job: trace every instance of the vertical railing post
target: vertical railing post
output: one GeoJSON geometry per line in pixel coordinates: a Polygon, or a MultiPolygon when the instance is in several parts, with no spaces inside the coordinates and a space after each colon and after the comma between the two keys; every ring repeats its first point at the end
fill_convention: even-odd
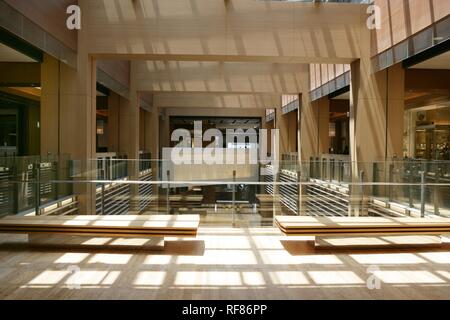
{"type": "Polygon", "coordinates": [[[328,159],[328,177],[329,182],[332,182],[334,178],[334,159],[330,159],[332,158],[328,159]]]}
{"type": "Polygon", "coordinates": [[[363,212],[364,206],[364,177],[365,173],[362,169],[360,172],[359,178],[360,188],[360,194],[359,207],[358,211],[361,213],[363,212]]]}
{"type": "Polygon", "coordinates": [[[40,163],[36,163],[35,166],[36,185],[35,188],[35,208],[36,216],[40,215],[40,163]]]}
{"type": "Polygon", "coordinates": [[[297,187],[296,185],[297,194],[296,198],[297,202],[297,215],[303,215],[302,209],[303,207],[302,199],[302,195],[303,189],[302,191],[301,176],[301,169],[300,169],[298,170],[297,171],[297,187]]]}
{"type": "Polygon", "coordinates": [[[317,179],[320,179],[321,173],[321,169],[320,158],[318,157],[316,157],[315,167],[316,167],[315,177],[313,178],[317,179]]]}
{"type": "Polygon", "coordinates": [[[59,181],[59,159],[53,159],[54,171],[55,175],[54,176],[54,180],[57,182],[54,184],[55,192],[55,200],[59,199],[61,197],[60,193],[60,189],[58,181],[59,181]]]}
{"type": "Polygon", "coordinates": [[[389,167],[388,188],[388,198],[389,202],[393,200],[393,196],[392,193],[393,193],[392,189],[392,185],[394,177],[394,164],[390,164],[389,167]]]}
{"type": "Polygon", "coordinates": [[[167,214],[170,214],[170,170],[167,170],[167,180],[166,197],[166,202],[167,214]]]}
{"type": "Polygon", "coordinates": [[[320,169],[320,180],[323,180],[324,175],[323,162],[323,158],[321,158],[319,159],[320,163],[319,161],[320,165],[319,163],[320,169]]]}
{"type": "Polygon", "coordinates": [[[236,204],[235,205],[236,198],[235,192],[236,194],[236,170],[233,170],[233,176],[232,193],[232,226],[235,227],[235,218],[236,204]]]}
{"type": "Polygon", "coordinates": [[[426,174],[425,170],[420,172],[421,176],[421,194],[421,217],[424,218],[425,216],[425,190],[426,192],[425,186],[426,178],[425,180],[426,174]]]}
{"type": "Polygon", "coordinates": [[[414,207],[413,198],[413,185],[412,187],[413,181],[413,168],[410,167],[408,171],[407,170],[408,178],[408,202],[409,208],[413,208],[414,207]]]}
{"type": "Polygon", "coordinates": [[[348,192],[349,196],[348,209],[348,217],[352,217],[353,215],[354,205],[353,201],[354,195],[354,191],[355,189],[353,184],[355,180],[353,174],[353,163],[351,159],[349,162],[349,179],[348,192]]]}
{"type": "Polygon", "coordinates": [[[378,168],[378,164],[379,163],[375,162],[373,164],[372,180],[373,184],[372,191],[372,196],[375,197],[379,195],[379,191],[378,186],[374,183],[377,183],[378,177],[377,178],[378,168]]]}
{"type": "Polygon", "coordinates": [[[274,217],[277,213],[277,209],[276,211],[277,206],[276,202],[277,196],[276,197],[277,188],[276,190],[277,186],[276,183],[277,175],[274,169],[275,167],[276,166],[272,166],[272,192],[273,200],[272,205],[273,215],[274,217]]]}
{"type": "Polygon", "coordinates": [[[441,168],[436,165],[437,167],[435,171],[435,185],[433,189],[434,197],[434,211],[435,215],[440,215],[439,206],[439,202],[440,195],[439,193],[440,189],[438,185],[440,182],[441,168]]]}
{"type": "MultiPolygon", "coordinates": [[[[105,198],[105,183],[102,183],[101,186],[101,215],[104,215],[104,211],[105,201],[104,196],[105,198]]],[[[101,169],[101,175],[104,176],[104,169],[101,169]]]]}
{"type": "MultiPolygon", "coordinates": [[[[17,163],[14,163],[10,169],[10,183],[12,184],[13,192],[13,199],[12,212],[16,215],[19,211],[19,195],[20,185],[24,182],[20,181],[23,179],[19,179],[18,174],[18,167],[17,163]]],[[[6,163],[5,166],[7,165],[6,163]]]]}
{"type": "Polygon", "coordinates": [[[102,178],[103,180],[107,180],[107,174],[106,176],[107,168],[107,159],[106,157],[102,159],[102,178]]]}

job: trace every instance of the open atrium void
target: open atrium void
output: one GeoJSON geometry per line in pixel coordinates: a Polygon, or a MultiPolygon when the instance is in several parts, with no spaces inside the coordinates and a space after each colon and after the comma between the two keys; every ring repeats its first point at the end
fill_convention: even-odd
{"type": "Polygon", "coordinates": [[[357,300],[447,300],[450,293],[450,0],[295,1],[221,0],[0,0],[0,299],[103,300],[260,300],[248,312],[264,314],[270,300],[357,300]]]}

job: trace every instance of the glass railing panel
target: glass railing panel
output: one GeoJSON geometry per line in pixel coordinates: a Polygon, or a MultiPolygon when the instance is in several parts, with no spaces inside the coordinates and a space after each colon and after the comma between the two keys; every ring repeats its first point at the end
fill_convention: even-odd
{"type": "Polygon", "coordinates": [[[2,213],[7,212],[13,214],[32,210],[44,204],[50,203],[60,198],[69,196],[72,192],[70,184],[55,184],[51,181],[61,181],[70,180],[70,162],[68,157],[64,155],[58,156],[49,155],[45,156],[7,157],[0,158],[0,165],[2,173],[1,182],[4,190],[2,194],[0,202],[7,205],[7,209],[3,208],[2,213]]]}
{"type": "Polygon", "coordinates": [[[242,175],[242,167],[232,171],[230,166],[203,167],[203,172],[198,172],[198,166],[184,166],[182,174],[162,160],[141,159],[133,160],[118,158],[99,163],[98,159],[83,161],[79,160],[22,158],[13,161],[4,159],[0,167],[0,204],[1,214],[87,214],[111,215],[132,214],[199,214],[204,224],[221,226],[226,225],[272,226],[275,215],[346,216],[386,216],[449,217],[450,182],[449,161],[396,160],[371,163],[352,163],[345,158],[326,155],[308,162],[291,159],[270,164],[258,163],[251,176],[242,175]],[[171,168],[162,175],[163,169],[171,168]],[[9,203],[3,199],[13,199],[9,203]]]}

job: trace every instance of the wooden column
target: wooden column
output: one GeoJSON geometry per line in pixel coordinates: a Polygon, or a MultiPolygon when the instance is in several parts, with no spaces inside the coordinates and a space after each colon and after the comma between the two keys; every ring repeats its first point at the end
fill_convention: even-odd
{"type": "Polygon", "coordinates": [[[299,159],[302,163],[309,162],[311,157],[317,156],[319,151],[318,146],[318,105],[317,101],[311,101],[308,92],[304,92],[301,97],[302,101],[302,106],[300,110],[299,121],[300,140],[299,143],[300,144],[299,159]]]}
{"type": "Polygon", "coordinates": [[[40,133],[41,141],[40,145],[41,149],[40,153],[44,156],[48,154],[58,155],[60,150],[59,143],[59,127],[60,123],[59,114],[59,88],[60,84],[59,65],[60,62],[56,59],[44,53],[44,60],[41,66],[41,93],[40,116],[40,133]]]}
{"type": "MultiPolygon", "coordinates": [[[[308,90],[302,93],[300,98],[302,102],[299,111],[298,122],[299,120],[299,160],[301,167],[303,181],[307,181],[310,174],[311,166],[315,164],[311,160],[315,161],[315,159],[319,154],[319,106],[317,101],[311,101],[308,90]]],[[[299,191],[300,215],[304,215],[306,211],[307,196],[306,193],[306,187],[302,186],[299,191]]],[[[309,81],[309,73],[303,77],[306,78],[304,82],[309,81]]]]}
{"type": "Polygon", "coordinates": [[[108,97],[108,152],[114,152],[119,153],[119,146],[120,124],[119,116],[120,110],[120,96],[116,93],[111,91],[108,97]]]}
{"type": "Polygon", "coordinates": [[[387,72],[388,101],[387,108],[388,109],[387,116],[387,144],[386,157],[391,158],[396,157],[400,159],[403,158],[403,144],[404,122],[405,100],[405,70],[401,63],[389,68],[387,72]]]}
{"type": "Polygon", "coordinates": [[[281,99],[280,100],[280,105],[276,107],[275,122],[275,128],[279,130],[279,152],[281,158],[283,154],[285,154],[289,152],[289,125],[288,116],[282,114],[281,99]]]}
{"type": "MultiPolygon", "coordinates": [[[[130,99],[127,100],[122,97],[120,99],[120,133],[119,137],[120,153],[127,156],[128,160],[128,176],[131,181],[139,181],[139,155],[140,119],[140,101],[139,94],[136,89],[135,72],[135,63],[131,61],[130,88],[130,99]]],[[[131,184],[131,213],[137,210],[139,189],[137,184],[131,184]]]]}
{"type": "MultiPolygon", "coordinates": [[[[77,70],[71,68],[62,62],[60,66],[60,154],[69,154],[74,162],[74,179],[83,181],[83,183],[78,183],[74,184],[74,192],[78,197],[80,214],[95,214],[95,184],[89,181],[96,179],[96,92],[96,63],[93,57],[89,56],[87,52],[87,30],[82,28],[78,33],[78,41],[77,70]]],[[[83,10],[88,4],[87,0],[80,0],[79,4],[83,10]]],[[[87,23],[87,16],[82,14],[82,25],[87,23]]]]}
{"type": "Polygon", "coordinates": [[[290,112],[286,115],[288,123],[288,151],[292,153],[296,152],[298,150],[297,141],[297,110],[296,112],[295,110],[290,112]]]}
{"type": "Polygon", "coordinates": [[[140,107],[139,114],[139,150],[142,151],[148,151],[145,147],[145,128],[146,130],[145,124],[145,120],[147,111],[145,109],[141,108],[140,107]]]}
{"type": "Polygon", "coordinates": [[[317,149],[318,151],[318,155],[327,154],[329,153],[330,143],[329,133],[330,113],[329,115],[330,107],[330,103],[329,98],[326,96],[321,98],[317,101],[318,115],[317,127],[318,133],[317,137],[318,139],[317,141],[318,145],[317,149]]]}
{"type": "MultiPolygon", "coordinates": [[[[61,63],[61,93],[60,116],[60,153],[69,155],[74,162],[75,174],[75,179],[84,181],[96,179],[96,165],[95,161],[96,155],[96,74],[95,61],[91,58],[87,56],[83,58],[80,52],[78,70],[75,70],[61,63]]],[[[79,208],[81,214],[95,214],[95,184],[88,182],[81,184],[79,183],[74,185],[74,191],[80,202],[79,208]]]]}
{"type": "Polygon", "coordinates": [[[350,105],[350,149],[352,161],[359,162],[358,170],[365,170],[366,177],[371,177],[371,170],[369,162],[384,161],[395,156],[401,158],[403,154],[404,101],[404,71],[401,65],[397,65],[385,70],[373,74],[371,68],[370,61],[359,61],[352,63],[352,85],[350,105]]]}
{"type": "MultiPolygon", "coordinates": [[[[151,157],[152,161],[151,163],[152,171],[152,175],[153,181],[159,181],[158,176],[160,163],[156,160],[159,159],[159,116],[157,107],[152,107],[152,111],[146,111],[144,121],[144,145],[145,149],[151,153],[151,157]]],[[[152,187],[154,196],[157,196],[159,192],[159,185],[153,185],[152,187]]],[[[154,206],[153,209],[157,211],[159,210],[158,206],[154,206]]]]}
{"type": "MultiPolygon", "coordinates": [[[[401,157],[403,153],[403,126],[404,96],[404,71],[401,65],[397,65],[385,70],[374,73],[370,57],[370,32],[363,23],[361,29],[363,35],[361,45],[361,59],[351,64],[350,124],[350,151],[352,163],[352,178],[353,182],[366,181],[373,181],[374,173],[374,162],[384,162],[395,155],[401,157]]],[[[352,188],[352,198],[362,198],[361,192],[366,196],[371,193],[373,188],[356,186],[352,188]]],[[[349,214],[365,214],[364,210],[355,210],[349,214]]]]}
{"type": "MultiPolygon", "coordinates": [[[[147,111],[145,113],[145,117],[144,121],[145,125],[144,136],[144,145],[145,149],[151,153],[152,159],[159,159],[159,117],[158,113],[157,108],[153,107],[151,112],[147,111]]],[[[153,168],[153,163],[152,166],[153,168]]]]}

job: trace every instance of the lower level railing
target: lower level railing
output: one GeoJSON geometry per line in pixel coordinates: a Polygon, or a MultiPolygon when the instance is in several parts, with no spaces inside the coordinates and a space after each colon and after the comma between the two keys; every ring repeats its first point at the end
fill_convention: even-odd
{"type": "MultiPolygon", "coordinates": [[[[161,162],[148,159],[135,160],[117,159],[113,161],[103,161],[101,166],[97,159],[94,166],[77,164],[77,170],[72,169],[70,162],[66,164],[56,161],[43,161],[24,167],[20,174],[12,165],[0,167],[0,215],[21,214],[54,215],[96,214],[102,215],[147,214],[181,214],[194,213],[201,214],[204,222],[213,225],[248,223],[259,225],[271,225],[274,215],[349,216],[359,215],[368,216],[379,216],[450,217],[449,200],[450,186],[447,162],[433,163],[406,161],[367,163],[345,163],[341,168],[358,168],[358,174],[346,174],[343,179],[335,179],[333,165],[339,162],[323,156],[319,162],[298,163],[296,159],[288,159],[285,163],[259,164],[257,170],[244,168],[233,170],[231,166],[213,168],[233,171],[216,173],[222,178],[214,179],[215,171],[209,169],[205,180],[179,180],[176,166],[166,172],[167,181],[155,173],[161,166],[161,162]],[[138,170],[136,181],[129,175],[110,176],[104,172],[114,172],[120,165],[122,172],[132,173],[138,170]],[[51,173],[61,172],[63,167],[70,173],[62,178],[51,173]],[[96,171],[81,172],[79,168],[96,171]],[[97,177],[91,181],[85,177],[97,177]],[[13,207],[22,209],[13,211],[13,207]]],[[[205,177],[198,167],[183,166],[183,170],[191,170],[205,177]]],[[[189,176],[184,172],[183,177],[189,176]]]]}

